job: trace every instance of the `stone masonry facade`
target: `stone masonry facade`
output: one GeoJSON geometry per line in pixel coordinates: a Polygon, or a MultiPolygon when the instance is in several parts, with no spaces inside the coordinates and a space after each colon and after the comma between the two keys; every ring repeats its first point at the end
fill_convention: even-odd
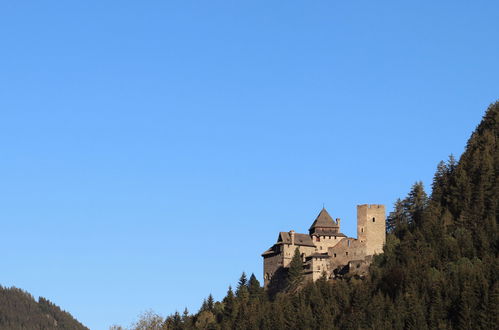
{"type": "Polygon", "coordinates": [[[357,239],[349,237],[340,232],[340,219],[333,220],[325,208],[322,209],[310,228],[308,234],[297,233],[293,230],[286,232],[280,232],[276,243],[262,254],[264,261],[264,284],[267,288],[270,282],[278,280],[277,275],[282,273],[288,268],[297,247],[302,258],[305,279],[314,281],[324,276],[330,279],[346,272],[360,275],[365,274],[374,255],[382,253],[386,238],[386,219],[385,206],[376,204],[357,205],[357,239]]]}

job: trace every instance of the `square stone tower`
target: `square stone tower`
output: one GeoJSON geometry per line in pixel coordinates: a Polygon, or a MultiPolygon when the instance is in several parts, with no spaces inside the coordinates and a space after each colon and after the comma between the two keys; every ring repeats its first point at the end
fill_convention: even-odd
{"type": "Polygon", "coordinates": [[[366,255],[371,255],[383,253],[383,246],[386,240],[386,219],[385,206],[376,204],[364,204],[357,206],[357,235],[358,239],[361,243],[365,243],[366,249],[366,255]]]}

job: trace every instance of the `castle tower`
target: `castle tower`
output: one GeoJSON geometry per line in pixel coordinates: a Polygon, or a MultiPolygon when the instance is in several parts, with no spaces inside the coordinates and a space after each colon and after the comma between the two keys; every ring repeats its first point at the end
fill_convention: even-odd
{"type": "Polygon", "coordinates": [[[318,236],[327,235],[333,235],[339,232],[339,219],[337,219],[337,222],[334,221],[325,208],[323,208],[309,229],[309,234],[318,236]]]}
{"type": "Polygon", "coordinates": [[[386,219],[385,206],[376,204],[365,204],[357,206],[357,237],[360,242],[365,242],[366,248],[366,255],[371,255],[378,254],[383,252],[383,247],[386,241],[386,219]]]}

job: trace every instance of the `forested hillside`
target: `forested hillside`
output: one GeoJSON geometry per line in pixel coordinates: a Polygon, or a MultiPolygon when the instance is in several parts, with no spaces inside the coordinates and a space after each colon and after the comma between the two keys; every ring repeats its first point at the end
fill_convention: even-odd
{"type": "Polygon", "coordinates": [[[152,313],[145,314],[132,328],[141,329],[369,329],[499,329],[499,292],[498,225],[499,153],[498,146],[499,124],[499,102],[491,105],[468,142],[465,151],[457,162],[451,155],[448,161],[439,163],[432,184],[431,197],[427,195],[421,182],[416,182],[406,198],[397,200],[387,220],[387,242],[383,254],[376,256],[366,279],[346,276],[342,279],[330,281],[323,279],[313,283],[300,283],[300,274],[294,269],[288,276],[288,284],[279,292],[265,292],[253,275],[249,281],[243,273],[235,292],[230,287],[223,301],[215,302],[210,294],[197,314],[177,313],[164,319],[152,313]]]}
{"type": "Polygon", "coordinates": [[[5,288],[0,286],[0,329],[19,330],[25,330],[42,329],[46,330],[57,329],[69,329],[80,330],[88,329],[71,316],[70,314],[60,309],[60,308],[44,298],[40,297],[38,302],[28,293],[20,289],[14,288],[5,288]]]}

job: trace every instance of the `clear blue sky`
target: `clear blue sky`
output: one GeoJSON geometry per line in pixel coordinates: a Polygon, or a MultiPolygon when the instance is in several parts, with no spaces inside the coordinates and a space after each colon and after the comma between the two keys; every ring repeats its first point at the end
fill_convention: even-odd
{"type": "Polygon", "coordinates": [[[428,188],[437,163],[452,153],[458,156],[488,105],[499,97],[499,2],[488,1],[2,1],[0,7],[0,195],[1,252],[0,285],[14,285],[52,300],[93,329],[105,329],[113,323],[129,325],[140,312],[150,308],[164,315],[186,307],[195,312],[209,292],[221,300],[230,284],[234,285],[242,271],[262,277],[261,253],[275,242],[278,231],[306,231],[324,203],[333,217],[341,217],[344,233],[355,236],[355,206],[360,203],[384,203],[390,208],[397,197],[404,197],[415,180],[423,180],[428,188]]]}

